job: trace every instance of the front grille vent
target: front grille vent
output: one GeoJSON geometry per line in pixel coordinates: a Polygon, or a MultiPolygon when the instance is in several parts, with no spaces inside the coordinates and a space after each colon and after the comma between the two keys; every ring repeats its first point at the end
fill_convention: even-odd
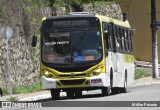
{"type": "Polygon", "coordinates": [[[64,85],[79,85],[84,83],[85,79],[75,79],[73,80],[60,80],[60,82],[64,85]]]}
{"type": "MultiPolygon", "coordinates": [[[[63,74],[59,75],[59,77],[71,77],[71,75],[69,74],[63,74]]],[[[84,73],[82,74],[75,74],[75,77],[82,77],[87,75],[84,73]]]]}

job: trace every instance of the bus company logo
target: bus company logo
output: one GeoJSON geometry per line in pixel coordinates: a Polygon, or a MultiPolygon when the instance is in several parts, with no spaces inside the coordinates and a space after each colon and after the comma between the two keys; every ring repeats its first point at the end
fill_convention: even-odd
{"type": "Polygon", "coordinates": [[[28,102],[2,102],[1,105],[2,103],[2,108],[5,107],[3,108],[12,107],[42,107],[41,103],[35,102],[32,103],[28,102]]]}
{"type": "Polygon", "coordinates": [[[11,102],[2,102],[2,107],[12,107],[11,102]]]}
{"type": "Polygon", "coordinates": [[[70,75],[71,78],[74,78],[75,76],[74,72],[73,74],[72,72],[70,75]]]}

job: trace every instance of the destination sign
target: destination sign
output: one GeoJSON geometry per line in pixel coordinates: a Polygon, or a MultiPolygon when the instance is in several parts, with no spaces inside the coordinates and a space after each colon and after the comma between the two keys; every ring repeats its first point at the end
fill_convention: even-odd
{"type": "Polygon", "coordinates": [[[51,19],[45,20],[42,25],[42,29],[49,29],[64,28],[76,28],[91,27],[98,27],[100,26],[100,22],[99,22],[98,18],[92,17],[94,18],[67,18],[51,19]]]}
{"type": "Polygon", "coordinates": [[[53,29],[55,27],[71,27],[84,26],[90,26],[90,21],[88,20],[74,20],[70,21],[53,21],[52,25],[53,29]]]}

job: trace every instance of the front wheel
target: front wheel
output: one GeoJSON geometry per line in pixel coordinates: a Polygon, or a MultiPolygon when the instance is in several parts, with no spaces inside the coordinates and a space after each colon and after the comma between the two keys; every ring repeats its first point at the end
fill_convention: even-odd
{"type": "Polygon", "coordinates": [[[101,89],[103,97],[104,96],[109,96],[110,94],[110,87],[105,87],[101,89]]]}
{"type": "Polygon", "coordinates": [[[82,97],[82,91],[80,90],[78,91],[76,91],[75,94],[75,98],[79,98],[82,97]]]}
{"type": "Polygon", "coordinates": [[[74,92],[72,91],[67,91],[66,93],[68,98],[74,98],[74,92]]]}
{"type": "Polygon", "coordinates": [[[55,89],[51,89],[50,91],[52,99],[55,100],[61,99],[60,98],[60,91],[55,89]]]}

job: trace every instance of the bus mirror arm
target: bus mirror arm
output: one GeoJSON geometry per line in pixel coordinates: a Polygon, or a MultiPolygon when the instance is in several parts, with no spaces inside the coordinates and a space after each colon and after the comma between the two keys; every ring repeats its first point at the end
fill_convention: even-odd
{"type": "Polygon", "coordinates": [[[37,36],[34,35],[32,38],[32,47],[36,47],[37,43],[37,36]]]}

